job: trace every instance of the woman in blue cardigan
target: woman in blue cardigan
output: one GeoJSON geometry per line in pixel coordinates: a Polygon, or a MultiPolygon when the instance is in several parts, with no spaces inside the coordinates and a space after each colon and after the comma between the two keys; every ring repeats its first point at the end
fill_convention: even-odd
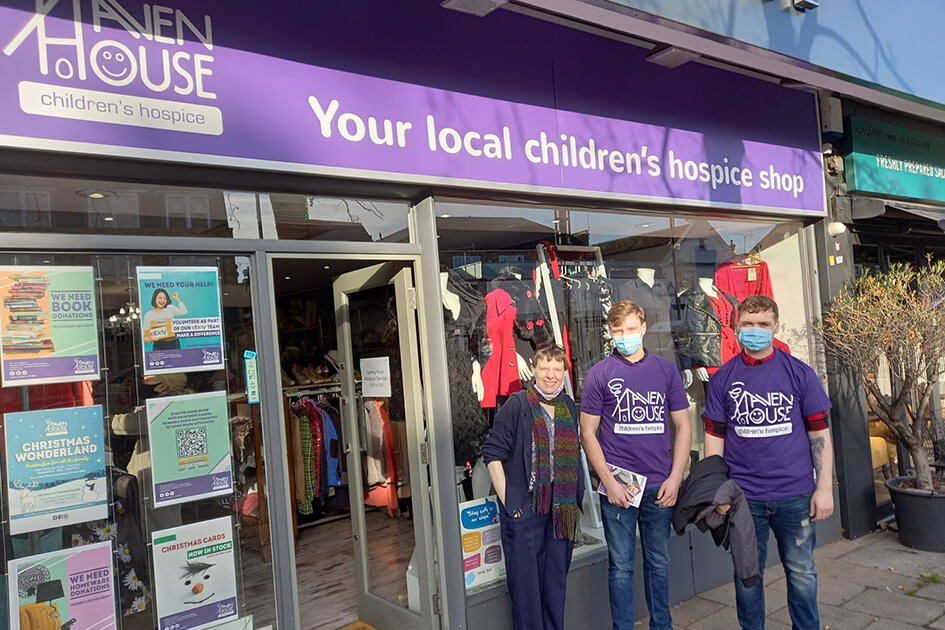
{"type": "Polygon", "coordinates": [[[502,509],[500,525],[515,630],[561,630],[564,625],[566,581],[575,538],[579,532],[580,511],[584,488],[579,446],[579,416],[573,399],[563,391],[567,360],[564,349],[559,346],[546,346],[537,351],[533,360],[534,380],[526,389],[511,395],[496,416],[494,424],[481,449],[502,509]]]}

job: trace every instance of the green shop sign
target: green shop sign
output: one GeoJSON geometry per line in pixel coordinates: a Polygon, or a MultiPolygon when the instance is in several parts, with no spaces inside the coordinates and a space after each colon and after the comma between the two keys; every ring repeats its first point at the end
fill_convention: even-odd
{"type": "Polygon", "coordinates": [[[848,143],[845,159],[846,180],[849,190],[913,199],[945,203],[945,136],[934,136],[899,126],[851,115],[846,120],[846,136],[848,143]]]}

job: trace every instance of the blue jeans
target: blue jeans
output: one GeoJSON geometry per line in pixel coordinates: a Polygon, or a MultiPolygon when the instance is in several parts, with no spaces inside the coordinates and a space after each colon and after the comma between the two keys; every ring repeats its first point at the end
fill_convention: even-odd
{"type": "Polygon", "coordinates": [[[756,530],[761,579],[755,587],[747,588],[736,577],[735,582],[737,610],[739,623],[744,630],[763,630],[765,626],[765,608],[763,584],[763,576],[770,528],[774,533],[786,578],[788,594],[788,608],[794,630],[820,630],[820,621],[817,600],[817,578],[814,565],[815,527],[809,516],[811,494],[771,501],[747,500],[756,530]]]}
{"type": "Polygon", "coordinates": [[[650,614],[650,630],[673,630],[669,608],[669,541],[671,533],[672,508],[660,508],[655,503],[659,487],[645,489],[639,508],[623,508],[613,505],[603,496],[601,502],[601,511],[609,558],[609,593],[614,630],[631,630],[634,625],[634,594],[633,571],[637,524],[639,523],[643,561],[645,597],[650,614]]]}

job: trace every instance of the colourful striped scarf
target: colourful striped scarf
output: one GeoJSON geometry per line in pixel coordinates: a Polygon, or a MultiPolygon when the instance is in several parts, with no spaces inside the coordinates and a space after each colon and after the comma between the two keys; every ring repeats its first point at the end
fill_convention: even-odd
{"type": "Polygon", "coordinates": [[[554,478],[552,490],[551,440],[540,404],[541,400],[532,383],[526,393],[533,420],[532,431],[536,449],[534,472],[533,509],[538,513],[551,513],[554,524],[554,537],[574,540],[580,528],[579,524],[580,516],[577,501],[577,488],[579,472],[579,442],[576,421],[566,403],[566,394],[562,392],[550,402],[554,407],[554,478]]]}

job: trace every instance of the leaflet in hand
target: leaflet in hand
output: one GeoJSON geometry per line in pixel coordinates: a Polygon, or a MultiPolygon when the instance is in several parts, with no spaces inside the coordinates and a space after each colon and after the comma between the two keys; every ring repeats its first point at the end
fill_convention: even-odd
{"type": "MultiPolygon", "coordinates": [[[[641,502],[647,479],[644,475],[627,470],[614,465],[608,464],[610,470],[618,484],[626,488],[631,498],[630,503],[631,507],[639,507],[641,502]]],[[[602,481],[598,487],[598,492],[603,495],[607,495],[606,489],[602,481]]]]}

